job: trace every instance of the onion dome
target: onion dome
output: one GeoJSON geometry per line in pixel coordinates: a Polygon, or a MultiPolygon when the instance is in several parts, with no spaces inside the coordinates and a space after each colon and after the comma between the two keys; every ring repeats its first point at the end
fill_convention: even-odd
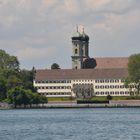
{"type": "Polygon", "coordinates": [[[97,65],[96,59],[92,58],[89,58],[85,59],[83,63],[83,67],[84,69],[88,69],[95,68],[97,65]]]}
{"type": "Polygon", "coordinates": [[[82,38],[82,40],[85,41],[89,41],[89,36],[85,34],[84,29],[83,27],[82,38]]]}
{"type": "Polygon", "coordinates": [[[72,39],[73,40],[81,40],[82,36],[82,35],[78,30],[78,25],[77,27],[77,31],[73,34],[72,39]]]}

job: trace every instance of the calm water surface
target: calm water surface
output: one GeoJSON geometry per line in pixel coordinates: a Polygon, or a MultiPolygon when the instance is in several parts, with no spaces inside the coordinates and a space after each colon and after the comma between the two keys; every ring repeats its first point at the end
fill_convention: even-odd
{"type": "Polygon", "coordinates": [[[0,140],[140,140],[140,108],[97,108],[95,109],[42,109],[20,110],[0,110],[0,140]]]}

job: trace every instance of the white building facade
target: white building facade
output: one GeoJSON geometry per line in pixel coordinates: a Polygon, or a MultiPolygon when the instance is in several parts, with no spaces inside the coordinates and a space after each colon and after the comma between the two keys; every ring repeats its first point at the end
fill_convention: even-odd
{"type": "Polygon", "coordinates": [[[70,69],[68,70],[64,70],[58,69],[60,70],[37,70],[36,72],[36,76],[34,81],[34,85],[37,89],[37,92],[42,95],[49,97],[76,97],[77,94],[75,93],[74,88],[75,85],[83,87],[87,85],[88,87],[88,85],[92,86],[92,96],[105,96],[109,95],[114,96],[129,96],[135,92],[135,87],[125,87],[124,83],[125,81],[124,80],[128,73],[127,74],[127,69],[84,69],[74,70],[70,69]]]}

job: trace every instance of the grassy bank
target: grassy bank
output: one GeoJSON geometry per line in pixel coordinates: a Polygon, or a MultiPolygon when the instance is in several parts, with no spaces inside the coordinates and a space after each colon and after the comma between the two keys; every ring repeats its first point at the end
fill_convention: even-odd
{"type": "MultiPolygon", "coordinates": [[[[112,96],[112,100],[140,100],[140,96],[112,96]]],[[[48,101],[63,101],[76,100],[70,97],[48,97],[48,101]]],[[[95,96],[90,99],[92,101],[107,101],[107,100],[106,96],[95,96]]]]}
{"type": "MultiPolygon", "coordinates": [[[[112,100],[140,100],[140,96],[112,96],[112,100]]],[[[94,101],[106,101],[107,100],[106,96],[95,96],[94,98],[93,96],[91,100],[94,101]]]]}
{"type": "Polygon", "coordinates": [[[48,97],[48,101],[64,101],[75,100],[73,98],[69,97],[48,97]]]}

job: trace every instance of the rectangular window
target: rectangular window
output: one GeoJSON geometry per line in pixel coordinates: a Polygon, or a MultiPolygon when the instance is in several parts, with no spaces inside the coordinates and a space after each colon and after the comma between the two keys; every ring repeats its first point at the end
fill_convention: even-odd
{"type": "Polygon", "coordinates": [[[108,93],[110,92],[105,92],[106,95],[110,94],[108,93]]]}
{"type": "Polygon", "coordinates": [[[115,79],[115,83],[119,83],[119,80],[117,79],[115,79]]]}
{"type": "Polygon", "coordinates": [[[121,82],[124,83],[125,81],[125,79],[121,79],[121,82]]]}
{"type": "Polygon", "coordinates": [[[104,95],[104,92],[101,92],[101,95],[104,95]]]}
{"type": "Polygon", "coordinates": [[[123,90],[122,92],[121,90],[120,94],[124,94],[123,90]]]}
{"type": "Polygon", "coordinates": [[[100,92],[96,92],[96,95],[100,94],[98,93],[100,92]]]}
{"type": "Polygon", "coordinates": [[[120,88],[125,88],[125,86],[124,85],[120,85],[120,88]]]}
{"type": "Polygon", "coordinates": [[[118,92],[117,90],[115,93],[116,95],[120,93],[118,92]]]}
{"type": "Polygon", "coordinates": [[[114,80],[112,79],[111,78],[110,83],[114,83],[114,80]]]}
{"type": "Polygon", "coordinates": [[[114,92],[112,91],[111,90],[110,94],[114,95],[114,92]]]}
{"type": "Polygon", "coordinates": [[[104,87],[107,89],[110,87],[107,85],[104,87]]]}
{"type": "Polygon", "coordinates": [[[110,85],[110,88],[114,88],[114,85],[110,85]]]}
{"type": "Polygon", "coordinates": [[[125,94],[129,94],[129,92],[127,91],[125,91],[125,94]]]}

